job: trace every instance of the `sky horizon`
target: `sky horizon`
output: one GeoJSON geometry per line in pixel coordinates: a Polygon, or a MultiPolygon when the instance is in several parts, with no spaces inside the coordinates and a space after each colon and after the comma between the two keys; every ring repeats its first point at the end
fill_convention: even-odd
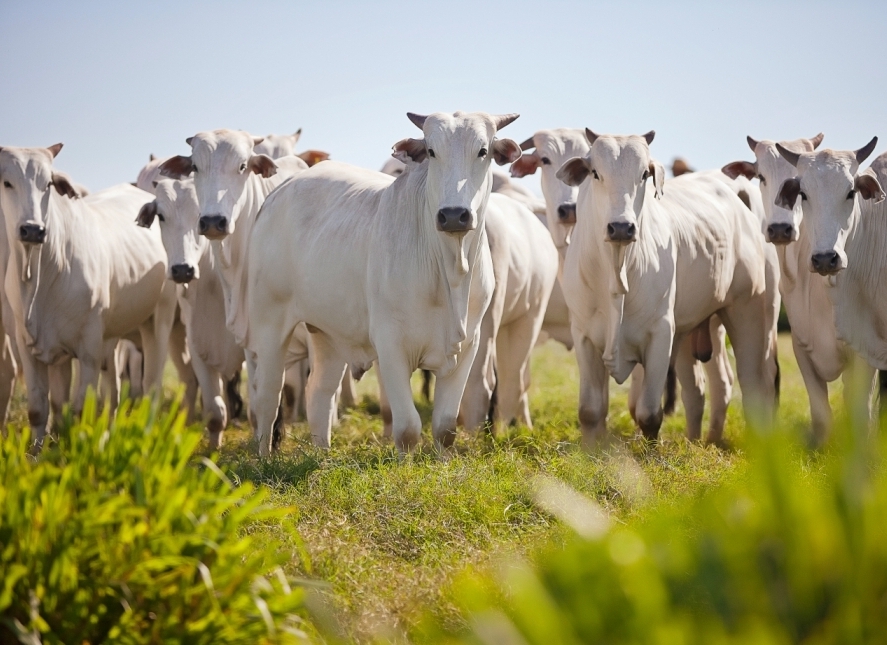
{"type": "MultiPolygon", "coordinates": [[[[359,3],[333,0],[320,4],[261,0],[245,5],[233,2],[65,3],[52,0],[4,1],[0,6],[0,49],[5,89],[0,106],[0,145],[37,146],[65,143],[55,164],[93,191],[134,179],[150,155],[188,154],[185,138],[199,131],[227,127],[261,135],[304,130],[298,149],[319,148],[338,160],[378,170],[388,158],[392,144],[417,132],[404,113],[465,110],[522,114],[501,134],[520,142],[540,128],[589,127],[600,133],[642,133],[655,128],[652,155],[667,166],[678,155],[700,170],[751,157],[744,137],[790,139],[825,132],[824,148],[855,149],[880,135],[876,155],[887,149],[887,99],[878,61],[886,56],[887,4],[806,2],[722,4],[692,2],[611,4],[579,2],[393,3],[359,3]]],[[[539,194],[538,175],[522,181],[539,194]]]]}

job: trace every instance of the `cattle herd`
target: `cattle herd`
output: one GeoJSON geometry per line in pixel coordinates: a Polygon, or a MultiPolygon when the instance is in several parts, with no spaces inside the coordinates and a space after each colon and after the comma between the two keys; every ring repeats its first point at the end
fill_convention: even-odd
{"type": "Polygon", "coordinates": [[[882,185],[887,178],[887,153],[862,170],[878,139],[855,151],[816,150],[824,137],[777,142],[747,138],[755,160],[731,162],[718,171],[686,172],[670,180],[650,152],[655,133],[619,137],[572,129],[539,130],[520,144],[499,134],[518,116],[455,112],[408,116],[422,136],[398,141],[382,173],[332,161],[321,151],[294,152],[299,135],[259,137],[232,130],[204,131],[186,139],[191,154],[150,160],[133,183],[91,193],[52,166],[63,145],[46,148],[0,147],[0,272],[4,344],[0,366],[0,413],[5,417],[16,375],[24,373],[34,448],[42,447],[51,420],[67,402],[79,413],[88,389],[100,383],[110,406],[118,404],[121,373],[129,375],[132,393],[159,393],[168,355],[186,387],[185,404],[196,415],[198,390],[211,446],[219,447],[224,429],[240,405],[238,379],[246,363],[249,413],[259,454],[266,457],[281,444],[284,420],[304,409],[315,444],[328,448],[340,405],[353,402],[353,380],[376,367],[385,429],[400,451],[410,451],[420,441],[421,423],[409,384],[419,368],[435,374],[432,434],[438,448],[451,445],[458,425],[477,430],[487,422],[529,424],[529,353],[542,336],[574,348],[580,375],[578,415],[584,442],[592,446],[606,440],[609,376],[621,384],[631,376],[629,411],[645,438],[656,439],[675,380],[680,386],[689,439],[700,439],[707,383],[711,410],[707,441],[721,442],[734,377],[725,342],[730,337],[745,415],[752,424],[770,423],[780,394],[775,326],[782,301],[791,324],[793,346],[810,399],[813,443],[824,441],[832,421],[827,384],[843,375],[872,384],[876,370],[887,370],[887,222],[882,185]],[[519,178],[540,171],[544,203],[492,166],[493,161],[519,178]]]}

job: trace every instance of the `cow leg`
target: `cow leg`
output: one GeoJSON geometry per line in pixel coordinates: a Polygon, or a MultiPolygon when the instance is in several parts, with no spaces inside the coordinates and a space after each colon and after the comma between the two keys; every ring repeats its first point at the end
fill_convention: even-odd
{"type": "Polygon", "coordinates": [[[792,335],[792,344],[795,356],[807,391],[810,409],[812,430],[811,442],[814,447],[821,446],[827,438],[833,424],[833,416],[829,401],[828,382],[819,375],[808,353],[798,342],[794,335],[792,335]]]}
{"type": "Polygon", "coordinates": [[[460,414],[463,426],[467,431],[476,431],[481,429],[486,422],[494,387],[496,387],[495,369],[496,355],[496,332],[492,309],[488,308],[481,321],[477,351],[469,373],[463,396],[461,401],[460,414]]]}
{"type": "Polygon", "coordinates": [[[381,375],[378,360],[376,362],[376,368],[379,390],[379,398],[380,412],[383,422],[383,436],[389,438],[393,438],[392,415],[391,404],[390,404],[381,375]]]}
{"type": "Polygon", "coordinates": [[[207,365],[197,352],[191,352],[191,358],[190,365],[199,384],[202,400],[203,414],[206,421],[206,427],[209,434],[209,445],[212,450],[217,450],[221,447],[223,431],[226,427],[228,419],[228,411],[222,392],[222,380],[219,374],[207,365]]]}
{"type": "MultiPolygon", "coordinates": [[[[395,342],[391,347],[376,346],[379,357],[377,364],[379,381],[387,401],[391,416],[391,435],[398,450],[403,453],[409,452],[418,444],[421,434],[421,420],[414,404],[410,382],[412,371],[399,345],[395,342]]],[[[458,412],[458,400],[453,414],[453,420],[458,412]]]]}
{"type": "Polygon", "coordinates": [[[49,389],[49,397],[50,403],[55,425],[62,419],[64,405],[70,402],[73,376],[73,359],[67,358],[54,365],[49,366],[47,370],[49,389]]]}
{"type": "Polygon", "coordinates": [[[10,340],[8,336],[4,336],[3,340],[2,351],[0,354],[0,434],[6,437],[6,424],[8,413],[9,402],[13,393],[17,367],[13,354],[10,340]]]}
{"type": "Polygon", "coordinates": [[[642,364],[636,364],[632,371],[628,395],[628,411],[633,421],[637,424],[637,404],[643,391],[644,383],[644,368],[642,364]]]}
{"type": "Polygon", "coordinates": [[[530,355],[542,321],[528,315],[523,317],[500,329],[497,341],[497,361],[498,377],[497,400],[497,417],[504,423],[518,422],[528,427],[533,427],[529,414],[528,397],[529,384],[529,365],[530,355]]]}
{"type": "Polygon", "coordinates": [[[183,404],[187,412],[189,424],[195,418],[199,379],[196,375],[196,369],[192,364],[194,352],[190,352],[187,342],[186,327],[176,318],[169,334],[169,355],[177,372],[180,382],[184,383],[185,389],[183,404]]]}
{"type": "Polygon", "coordinates": [[[357,403],[357,397],[354,379],[352,378],[350,369],[346,369],[345,373],[343,374],[339,390],[340,392],[339,405],[344,409],[350,409],[356,407],[357,403]]]}
{"type": "Polygon", "coordinates": [[[705,401],[705,377],[702,366],[694,356],[693,337],[688,337],[680,340],[677,348],[675,366],[676,375],[681,385],[681,399],[685,410],[687,438],[692,441],[700,440],[705,401]]]}
{"type": "Polygon", "coordinates": [[[469,345],[463,344],[463,350],[455,369],[445,375],[436,373],[432,419],[432,434],[437,448],[444,449],[452,445],[456,436],[457,418],[459,411],[459,406],[463,396],[468,378],[477,354],[479,342],[479,331],[469,345]]]}
{"type": "Polygon", "coordinates": [[[864,359],[854,352],[847,366],[842,374],[842,379],[844,386],[843,392],[845,404],[850,420],[851,429],[868,429],[872,415],[872,401],[873,387],[875,380],[876,370],[867,363],[864,359]]]}
{"type": "Polygon", "coordinates": [[[662,397],[666,384],[670,362],[674,332],[671,323],[663,323],[651,333],[651,339],[645,353],[645,364],[644,387],[636,409],[638,425],[646,438],[650,440],[657,440],[663,417],[662,397]]]}
{"type": "Polygon", "coordinates": [[[723,434],[729,404],[732,397],[732,392],[734,377],[726,346],[726,331],[717,316],[712,316],[710,320],[713,351],[711,360],[703,365],[708,378],[709,388],[710,410],[709,430],[705,443],[720,445],[723,440],[723,434]]]}
{"type": "Polygon", "coordinates": [[[19,345],[22,364],[27,389],[28,407],[28,418],[32,433],[32,441],[35,449],[42,449],[46,434],[50,411],[49,398],[49,378],[47,365],[36,360],[30,353],[24,343],[20,341],[19,345]]]}
{"type": "Polygon", "coordinates": [[[331,444],[331,429],[337,418],[337,407],[336,402],[337,392],[342,382],[343,374],[347,369],[347,363],[326,335],[321,332],[312,334],[311,339],[312,362],[306,388],[307,414],[313,443],[320,447],[329,448],[331,444]]]}
{"type": "Polygon", "coordinates": [[[594,448],[606,440],[608,407],[609,403],[608,373],[602,359],[602,354],[587,337],[579,337],[574,329],[574,347],[580,374],[579,409],[579,420],[581,428],[583,444],[588,448],[594,448]]]}
{"type": "Polygon", "coordinates": [[[79,358],[79,381],[77,385],[77,390],[73,404],[73,411],[75,415],[80,416],[82,412],[88,390],[91,387],[94,392],[98,392],[99,380],[103,355],[103,351],[89,352],[81,352],[79,358]]]}
{"type": "Polygon", "coordinates": [[[761,298],[754,298],[744,303],[739,303],[721,311],[720,316],[731,341],[736,359],[737,375],[742,392],[744,414],[748,425],[757,428],[768,428],[772,426],[775,412],[775,356],[770,356],[769,334],[765,326],[764,304],[761,298]],[[772,371],[768,363],[768,358],[773,364],[772,371]]]}
{"type": "Polygon", "coordinates": [[[175,318],[177,303],[174,283],[167,280],[151,320],[141,326],[145,367],[144,381],[146,390],[152,390],[155,396],[162,397],[162,386],[164,366],[167,358],[170,336],[175,318]]]}
{"type": "Polygon", "coordinates": [[[295,362],[287,367],[285,373],[285,402],[286,418],[293,422],[297,422],[307,418],[305,395],[306,386],[309,373],[309,359],[302,359],[295,362]]]}
{"type": "Polygon", "coordinates": [[[103,395],[112,415],[116,412],[119,400],[120,384],[120,371],[117,360],[118,355],[117,351],[118,343],[118,339],[107,340],[103,344],[102,379],[103,395]]]}

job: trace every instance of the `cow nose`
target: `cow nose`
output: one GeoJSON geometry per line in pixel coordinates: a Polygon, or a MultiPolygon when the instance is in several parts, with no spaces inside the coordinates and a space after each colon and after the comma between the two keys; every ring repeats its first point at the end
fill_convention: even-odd
{"type": "Polygon", "coordinates": [[[439,210],[437,216],[438,230],[444,232],[466,232],[474,229],[470,211],[462,207],[447,207],[439,210]]]}
{"type": "Polygon", "coordinates": [[[219,215],[204,215],[199,218],[198,223],[198,228],[199,234],[203,235],[211,239],[217,239],[228,235],[228,221],[226,217],[219,215]]]}
{"type": "Polygon", "coordinates": [[[608,240],[614,242],[620,242],[627,243],[635,241],[636,231],[636,227],[633,223],[627,222],[612,222],[607,225],[607,232],[608,240]]]}
{"type": "Polygon", "coordinates": [[[42,244],[45,240],[46,231],[44,226],[37,224],[24,224],[26,225],[21,225],[19,230],[20,240],[25,243],[42,244]]]}
{"type": "Polygon", "coordinates": [[[573,202],[565,202],[560,205],[557,210],[558,216],[558,221],[563,224],[576,224],[576,204],[573,202]]]}
{"type": "Polygon", "coordinates": [[[837,273],[841,268],[839,254],[835,251],[814,253],[811,257],[811,264],[814,271],[822,275],[829,275],[837,273]]]}
{"type": "Polygon", "coordinates": [[[774,223],[767,226],[767,233],[769,241],[774,244],[787,244],[793,241],[794,233],[794,229],[792,224],[786,223],[774,223]]]}
{"type": "Polygon", "coordinates": [[[173,281],[180,284],[185,284],[194,279],[195,274],[195,270],[193,266],[189,264],[177,264],[172,266],[170,270],[173,281]]]}

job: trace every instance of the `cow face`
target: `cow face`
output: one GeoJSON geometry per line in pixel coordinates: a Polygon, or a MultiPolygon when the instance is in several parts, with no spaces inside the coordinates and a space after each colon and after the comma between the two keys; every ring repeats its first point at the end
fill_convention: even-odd
{"type": "Polygon", "coordinates": [[[437,231],[460,236],[479,227],[479,214],[484,208],[490,193],[490,164],[494,159],[500,166],[520,158],[520,148],[513,140],[496,138],[497,131],[516,119],[517,115],[492,116],[484,113],[457,113],[452,114],[436,113],[429,116],[408,115],[412,122],[424,131],[425,139],[407,139],[395,144],[393,157],[405,161],[427,164],[426,201],[433,215],[437,231]]]}
{"type": "Polygon", "coordinates": [[[190,179],[182,180],[163,179],[155,183],[155,200],[145,205],[140,212],[137,221],[140,226],[150,227],[155,217],[159,222],[162,241],[168,256],[168,279],[181,284],[186,284],[193,280],[200,278],[200,260],[205,251],[207,242],[198,233],[199,207],[194,181],[190,179]]]}
{"type": "Polygon", "coordinates": [[[809,267],[811,271],[826,275],[834,275],[847,267],[847,258],[844,248],[847,235],[853,223],[859,216],[861,199],[880,201],[884,200],[884,193],[875,175],[869,171],[857,174],[859,166],[873,151],[877,141],[877,136],[869,144],[856,151],[838,151],[826,150],[818,152],[797,153],[777,144],[777,150],[794,168],[797,175],[784,181],[777,192],[776,203],[783,208],[790,208],[799,201],[802,205],[805,224],[810,230],[812,247],[809,267]]]}
{"type": "Polygon", "coordinates": [[[301,135],[301,128],[294,133],[287,135],[268,135],[259,143],[254,147],[254,154],[264,154],[274,159],[294,154],[295,146],[301,135]]]}
{"type": "Polygon", "coordinates": [[[220,240],[234,232],[237,218],[242,210],[246,193],[245,188],[250,175],[254,173],[267,178],[277,173],[277,166],[269,156],[253,153],[254,146],[262,141],[244,132],[225,130],[218,130],[210,132],[203,132],[185,140],[192,148],[192,156],[172,157],[161,165],[161,173],[169,178],[181,179],[193,175],[197,195],[200,206],[198,229],[201,234],[212,240],[220,240]]]}
{"type": "Polygon", "coordinates": [[[546,205],[546,216],[548,228],[556,247],[562,252],[568,246],[571,233],[576,220],[576,203],[578,192],[578,187],[565,184],[557,176],[557,172],[564,163],[573,157],[583,157],[588,153],[589,145],[583,130],[562,128],[553,130],[540,130],[522,144],[521,148],[525,151],[521,158],[512,164],[511,173],[512,177],[522,177],[534,173],[539,169],[541,173],[541,186],[546,205]]]}
{"type": "Polygon", "coordinates": [[[661,196],[664,180],[664,168],[650,157],[649,145],[656,134],[652,131],[642,136],[633,135],[628,136],[598,135],[587,129],[586,134],[591,148],[585,158],[574,158],[562,166],[557,175],[561,180],[570,185],[577,186],[587,179],[591,182],[590,189],[595,205],[595,212],[603,213],[606,221],[604,235],[607,242],[620,245],[630,244],[636,240],[638,231],[638,219],[645,201],[647,179],[652,178],[657,197],[661,196]]]}
{"type": "Polygon", "coordinates": [[[79,194],[68,177],[62,173],[53,170],[52,161],[62,148],[62,144],[56,144],[47,148],[0,148],[0,204],[6,223],[9,240],[17,240],[26,246],[39,245],[46,241],[47,231],[46,217],[53,189],[68,198],[78,198],[79,194]]]}
{"type": "MultiPolygon", "coordinates": [[[[797,201],[790,209],[776,204],[776,194],[782,184],[795,175],[795,168],[779,154],[775,142],[766,140],[759,141],[747,136],[748,144],[756,158],[755,162],[738,161],[728,164],[722,168],[722,172],[734,179],[741,175],[749,179],[759,178],[766,218],[763,224],[764,234],[768,241],[778,245],[787,244],[797,240],[802,216],[801,202],[797,201]]],[[[783,147],[796,153],[811,152],[816,149],[823,139],[823,134],[821,133],[812,138],[780,142],[783,147]]]]}

